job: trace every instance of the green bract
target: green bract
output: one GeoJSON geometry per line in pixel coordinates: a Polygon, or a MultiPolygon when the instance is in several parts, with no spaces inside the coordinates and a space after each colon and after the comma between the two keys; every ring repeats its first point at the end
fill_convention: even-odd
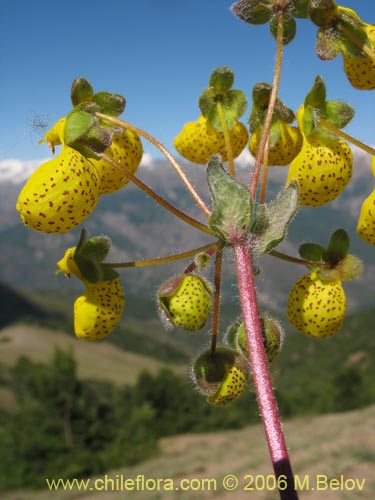
{"type": "Polygon", "coordinates": [[[260,254],[268,253],[280,243],[286,236],[287,230],[290,223],[298,209],[298,186],[296,182],[291,182],[289,186],[280,191],[276,199],[267,204],[258,206],[255,221],[252,228],[252,232],[257,251],[260,254]]]}
{"type": "Polygon", "coordinates": [[[208,164],[207,171],[207,178],[212,200],[213,207],[211,215],[208,222],[210,227],[219,238],[227,242],[232,242],[239,239],[245,235],[250,225],[252,213],[252,201],[250,193],[246,186],[238,182],[225,170],[220,161],[220,156],[213,156],[208,164]]]}

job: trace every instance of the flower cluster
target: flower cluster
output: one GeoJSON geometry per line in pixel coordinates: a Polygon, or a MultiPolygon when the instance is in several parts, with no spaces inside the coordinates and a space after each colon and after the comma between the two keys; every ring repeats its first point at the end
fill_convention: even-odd
{"type": "Polygon", "coordinates": [[[143,154],[142,145],[138,135],[130,130],[126,130],[119,134],[114,135],[111,146],[104,152],[118,163],[119,167],[115,168],[104,159],[87,158],[80,152],[66,144],[64,139],[65,117],[57,122],[45,135],[45,140],[54,152],[55,145],[63,144],[60,153],[54,158],[41,165],[30,177],[21,191],[17,201],[16,207],[24,224],[33,229],[48,233],[64,233],[71,230],[83,222],[94,210],[99,200],[100,195],[110,193],[121,188],[127,184],[128,180],[123,170],[134,173],[139,165],[143,154]]]}

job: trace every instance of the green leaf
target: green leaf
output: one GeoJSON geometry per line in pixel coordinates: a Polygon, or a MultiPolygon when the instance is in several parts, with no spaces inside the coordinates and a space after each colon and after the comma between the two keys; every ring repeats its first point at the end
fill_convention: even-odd
{"type": "Polygon", "coordinates": [[[105,281],[109,281],[115,279],[119,277],[119,273],[113,268],[111,267],[105,267],[101,266],[102,276],[102,280],[105,281]]]}
{"type": "Polygon", "coordinates": [[[343,229],[337,229],[332,235],[329,242],[324,258],[326,262],[330,262],[333,264],[335,264],[343,259],[347,254],[349,250],[350,246],[350,239],[348,233],[343,229]]]}
{"type": "Polygon", "coordinates": [[[101,112],[108,115],[113,116],[119,116],[123,112],[125,108],[126,102],[124,97],[118,94],[111,93],[104,91],[102,91],[95,94],[92,99],[99,107],[101,112]]]}
{"type": "Polygon", "coordinates": [[[286,237],[287,229],[298,208],[298,184],[293,181],[286,188],[282,189],[277,198],[271,202],[267,204],[259,206],[256,219],[252,228],[252,232],[257,244],[257,249],[260,254],[268,253],[274,248],[286,237]]]}
{"type": "Polygon", "coordinates": [[[93,89],[90,83],[86,79],[79,77],[74,80],[72,84],[71,91],[71,100],[74,107],[81,103],[87,101],[91,101],[93,96],[93,89]]]}
{"type": "Polygon", "coordinates": [[[306,96],[304,102],[305,106],[309,105],[315,108],[324,108],[326,100],[326,87],[322,77],[318,76],[314,80],[314,85],[306,96]]]}
{"type": "Polygon", "coordinates": [[[251,221],[252,211],[252,199],[248,188],[244,185],[237,182],[224,168],[220,161],[220,157],[217,154],[210,159],[207,169],[207,178],[212,200],[213,210],[208,222],[209,227],[214,231],[217,236],[227,242],[231,242],[244,236],[248,229],[251,221]]]}
{"type": "Polygon", "coordinates": [[[231,10],[233,13],[235,15],[245,22],[252,24],[262,24],[267,23],[270,19],[273,13],[272,8],[272,0],[239,0],[231,6],[231,10]]]}
{"type": "Polygon", "coordinates": [[[98,158],[111,144],[113,129],[100,125],[100,121],[94,115],[89,112],[75,108],[67,117],[64,132],[64,137],[66,144],[80,152],[84,156],[88,158],[98,158]]]}
{"type": "MultiPolygon", "coordinates": [[[[294,18],[291,14],[285,13],[283,17],[283,44],[286,45],[290,43],[295,37],[296,33],[296,22],[294,18]]],[[[278,15],[276,14],[271,18],[269,26],[271,33],[275,40],[277,40],[278,26],[278,15]]]]}
{"type": "Polygon", "coordinates": [[[103,276],[102,269],[100,265],[94,261],[86,258],[80,255],[79,253],[75,252],[74,259],[82,274],[85,280],[91,283],[95,283],[102,280],[103,276]]]}
{"type": "Polygon", "coordinates": [[[326,103],[326,107],[325,111],[326,113],[326,119],[330,124],[339,129],[343,128],[351,121],[354,116],[355,112],[354,108],[350,105],[344,102],[336,100],[331,100],[326,103]]]}
{"type": "Polygon", "coordinates": [[[84,242],[84,243],[79,250],[79,255],[90,260],[100,263],[105,259],[110,249],[111,243],[110,237],[102,236],[93,237],[84,242]]]}
{"type": "Polygon", "coordinates": [[[294,5],[292,11],[292,13],[295,17],[300,18],[307,18],[308,16],[308,7],[310,0],[294,0],[294,5]]]}
{"type": "Polygon", "coordinates": [[[84,137],[93,126],[93,125],[99,121],[90,113],[85,111],[73,110],[67,117],[64,132],[64,137],[66,144],[70,145],[73,144],[82,137],[84,137]]]}
{"type": "Polygon", "coordinates": [[[213,88],[209,88],[204,90],[199,99],[199,106],[203,116],[207,118],[209,122],[218,132],[222,132],[223,129],[220,112],[218,108],[218,103],[221,103],[223,113],[226,124],[229,130],[232,129],[236,121],[243,115],[246,110],[247,104],[247,100],[245,94],[240,90],[233,89],[225,92],[226,93],[217,93],[213,88]]]}
{"type": "Polygon", "coordinates": [[[335,32],[330,27],[325,28],[321,28],[318,30],[315,48],[317,54],[320,59],[325,60],[332,60],[337,57],[340,52],[341,43],[335,32]]]}
{"type": "Polygon", "coordinates": [[[213,88],[215,92],[221,92],[226,91],[230,89],[234,82],[234,74],[231,68],[224,66],[215,69],[211,75],[209,82],[209,86],[213,88]]]}
{"type": "Polygon", "coordinates": [[[326,249],[322,246],[318,244],[314,243],[304,243],[299,248],[299,254],[301,258],[307,261],[312,262],[324,262],[324,256],[326,249]]]}
{"type": "Polygon", "coordinates": [[[320,27],[324,27],[330,24],[336,16],[338,8],[334,0],[311,0],[308,6],[308,15],[311,21],[316,25],[320,27]]]}

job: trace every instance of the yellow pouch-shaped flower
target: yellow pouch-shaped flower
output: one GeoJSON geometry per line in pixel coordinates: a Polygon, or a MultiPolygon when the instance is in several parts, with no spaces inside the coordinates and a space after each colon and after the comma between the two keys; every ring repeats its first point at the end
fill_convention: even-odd
{"type": "MultiPolygon", "coordinates": [[[[289,165],[294,158],[298,155],[302,145],[302,134],[298,128],[279,121],[278,125],[280,128],[280,133],[277,141],[273,144],[269,146],[268,153],[268,166],[282,166],[289,165]]],[[[259,144],[262,136],[262,129],[257,129],[251,136],[249,143],[249,147],[251,154],[255,157],[257,156],[259,144]]]]}
{"type": "MultiPolygon", "coordinates": [[[[125,130],[124,132],[113,136],[112,143],[110,147],[104,152],[109,156],[127,170],[134,174],[140,164],[143,153],[143,148],[139,136],[131,130],[125,130]]],[[[127,177],[118,169],[103,159],[96,160],[90,159],[97,169],[101,185],[100,190],[100,194],[108,194],[120,189],[129,182],[127,177]]]]}
{"type": "MultiPolygon", "coordinates": [[[[179,134],[175,137],[174,142],[175,148],[182,156],[191,161],[198,164],[206,164],[213,154],[220,154],[223,162],[227,162],[228,158],[225,144],[224,133],[218,132],[211,126],[206,118],[201,115],[196,121],[186,123],[179,134]]],[[[241,122],[235,122],[234,126],[229,132],[234,159],[241,153],[246,145],[248,138],[248,133],[246,128],[241,122]]]]}
{"type": "Polygon", "coordinates": [[[307,335],[321,338],[335,335],[341,327],[343,322],[346,308],[346,301],[345,294],[340,281],[322,281],[314,271],[312,274],[302,276],[295,284],[290,291],[288,299],[287,312],[288,318],[291,324],[299,331],[307,335]]]}
{"type": "Polygon", "coordinates": [[[228,370],[222,383],[216,393],[212,395],[207,397],[208,402],[214,405],[223,406],[228,404],[239,397],[244,391],[246,387],[249,377],[249,373],[241,370],[235,366],[231,366],[228,370]]]}
{"type": "Polygon", "coordinates": [[[94,209],[99,199],[100,183],[96,169],[85,157],[75,150],[64,145],[59,155],[43,164],[33,173],[21,191],[19,195],[16,207],[24,224],[33,229],[47,233],[64,233],[74,228],[86,219],[94,209]]]}
{"type": "Polygon", "coordinates": [[[85,294],[77,298],[74,305],[74,328],[76,336],[83,340],[99,340],[110,334],[121,318],[125,302],[125,295],[119,278],[112,280],[102,281],[92,284],[85,282],[86,288],[85,294]]]}
{"type": "MultiPolygon", "coordinates": [[[[361,208],[360,214],[357,226],[357,232],[361,239],[370,244],[375,245],[375,187],[374,189],[364,202],[361,208]]],[[[375,178],[375,155],[372,158],[372,170],[375,178]]]]}
{"type": "MultiPolygon", "coordinates": [[[[308,138],[302,132],[303,140],[302,147],[298,155],[292,162],[289,169],[286,183],[287,185],[293,180],[297,181],[299,186],[299,201],[300,205],[314,207],[326,204],[338,197],[351,179],[353,158],[352,151],[346,142],[341,139],[330,139],[326,137],[322,140],[317,138],[308,138]]],[[[301,106],[297,113],[297,116],[300,129],[302,129],[302,123],[304,110],[304,106],[301,106]]]]}
{"type": "MultiPolygon", "coordinates": [[[[365,53],[362,57],[355,57],[347,53],[343,52],[342,53],[344,64],[344,70],[351,84],[356,88],[362,90],[370,90],[375,89],[375,25],[366,24],[365,29],[370,45],[370,54],[365,53]]],[[[343,7],[340,7],[341,10],[350,10],[343,7]]]]}

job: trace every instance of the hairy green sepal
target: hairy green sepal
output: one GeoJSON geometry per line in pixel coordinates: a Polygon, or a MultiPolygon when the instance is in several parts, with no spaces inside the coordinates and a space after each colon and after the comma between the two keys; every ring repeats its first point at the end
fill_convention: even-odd
{"type": "Polygon", "coordinates": [[[329,60],[333,59],[341,52],[349,55],[353,57],[362,57],[364,54],[360,47],[368,44],[368,37],[365,29],[366,25],[354,11],[345,10],[341,6],[337,6],[333,0],[312,0],[309,6],[309,17],[319,28],[317,36],[316,51],[319,57],[324,60],[329,60]]]}
{"type": "Polygon", "coordinates": [[[101,91],[95,94],[91,85],[88,81],[83,78],[77,78],[72,82],[71,93],[71,99],[74,107],[71,112],[67,115],[64,136],[65,143],[78,151],[87,158],[93,158],[98,159],[102,154],[111,144],[113,134],[122,130],[117,127],[110,126],[96,117],[95,113],[100,112],[112,116],[117,116],[124,111],[126,102],[123,96],[105,91],[101,91]]]}
{"type": "Polygon", "coordinates": [[[307,18],[307,12],[308,0],[286,0],[275,2],[272,0],[239,0],[232,5],[231,10],[236,17],[250,24],[257,25],[264,24],[269,22],[270,31],[273,37],[277,40],[278,30],[278,23],[280,11],[282,10],[283,34],[283,44],[288,44],[294,39],[296,32],[296,22],[294,17],[307,18]]]}
{"type": "Polygon", "coordinates": [[[226,242],[232,242],[241,238],[245,235],[248,230],[251,221],[252,211],[252,200],[250,192],[246,186],[236,181],[224,168],[217,154],[210,159],[207,169],[207,174],[208,184],[211,195],[213,208],[208,224],[218,237],[226,242]]]}
{"type": "Polygon", "coordinates": [[[222,113],[225,121],[226,127],[231,131],[236,121],[245,113],[247,106],[247,100],[245,95],[241,90],[235,89],[231,89],[234,79],[234,73],[229,67],[217,67],[210,76],[209,87],[203,91],[199,99],[199,107],[203,116],[204,115],[217,132],[223,132],[222,113]]]}
{"type": "Polygon", "coordinates": [[[303,126],[303,132],[307,137],[319,139],[323,141],[326,139],[336,139],[339,137],[320,125],[320,120],[324,120],[335,128],[339,129],[343,128],[350,122],[353,117],[355,112],[352,106],[344,102],[336,100],[326,101],[326,87],[322,77],[318,76],[314,80],[314,85],[306,96],[304,103],[303,126]]]}
{"type": "Polygon", "coordinates": [[[252,232],[256,245],[257,250],[259,254],[268,253],[280,243],[286,236],[288,227],[298,209],[298,185],[294,180],[286,188],[282,189],[276,199],[267,204],[261,205],[258,208],[255,221],[253,225],[252,232]]]}
{"type": "Polygon", "coordinates": [[[93,283],[100,281],[112,280],[119,276],[116,270],[110,267],[104,267],[101,265],[109,252],[111,244],[110,238],[103,236],[93,237],[87,240],[87,233],[84,228],[81,233],[80,240],[76,248],[74,255],[74,259],[83,276],[88,282],[93,283]]]}
{"type": "Polygon", "coordinates": [[[362,261],[355,256],[348,254],[350,246],[350,237],[344,229],[337,229],[331,236],[327,247],[326,248],[316,243],[309,242],[300,246],[299,251],[300,257],[310,263],[309,268],[317,271],[322,280],[335,280],[346,281],[354,279],[363,274],[364,268],[362,261]]]}
{"type": "Polygon", "coordinates": [[[80,77],[74,80],[71,87],[71,99],[73,106],[77,106],[79,104],[83,102],[91,101],[93,97],[94,93],[93,88],[89,82],[85,79],[80,77]]]}

